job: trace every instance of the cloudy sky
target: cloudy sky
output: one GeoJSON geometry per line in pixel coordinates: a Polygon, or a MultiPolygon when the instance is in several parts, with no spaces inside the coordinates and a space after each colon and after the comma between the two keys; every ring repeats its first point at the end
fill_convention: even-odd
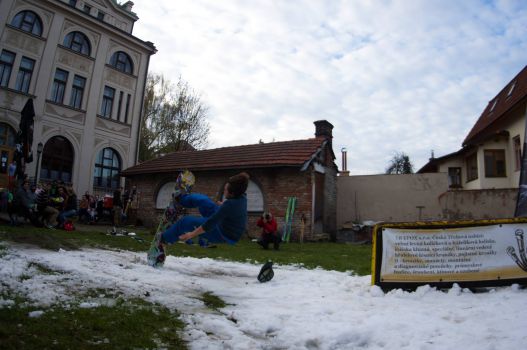
{"type": "Polygon", "coordinates": [[[342,147],[348,150],[348,169],[355,175],[383,173],[396,151],[408,153],[416,171],[425,164],[433,151],[438,157],[458,150],[464,138],[487,104],[527,63],[527,2],[523,0],[490,1],[486,0],[244,0],[135,0],[133,9],[139,16],[133,34],[156,45],[158,53],[151,58],[150,71],[160,73],[175,83],[180,75],[198,93],[209,108],[210,133],[209,148],[268,142],[309,138],[314,136],[314,121],[324,119],[334,124],[334,148],[340,170],[342,147]]]}

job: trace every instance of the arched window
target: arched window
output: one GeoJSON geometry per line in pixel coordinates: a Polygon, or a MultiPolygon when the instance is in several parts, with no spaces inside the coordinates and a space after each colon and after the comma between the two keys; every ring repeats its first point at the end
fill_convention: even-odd
{"type": "Polygon", "coordinates": [[[74,31],[66,35],[64,39],[63,45],[68,48],[76,52],[89,56],[91,52],[91,45],[86,35],[78,31],[74,31]]]}
{"type": "Polygon", "coordinates": [[[32,11],[21,11],[12,19],[11,25],[19,29],[33,34],[38,36],[42,36],[42,22],[38,15],[37,15],[32,11]]]}
{"type": "Polygon", "coordinates": [[[172,195],[174,192],[177,185],[176,181],[172,181],[164,184],[159,190],[156,199],[156,209],[163,209],[167,208],[172,200],[172,195]]]}
{"type": "Polygon", "coordinates": [[[114,149],[110,148],[105,148],[101,150],[97,156],[95,163],[94,176],[94,187],[101,187],[109,189],[117,189],[120,185],[120,178],[119,174],[121,170],[121,162],[120,158],[118,154],[114,149]]]}
{"type": "Polygon", "coordinates": [[[249,181],[248,187],[246,192],[247,196],[247,212],[264,212],[264,203],[263,196],[262,192],[260,188],[257,184],[250,180],[249,181]]]}
{"type": "Polygon", "coordinates": [[[43,150],[42,159],[42,163],[40,175],[40,179],[51,180],[61,180],[65,182],[71,182],[74,157],[74,151],[70,142],[65,138],[61,136],[55,136],[46,142],[43,150]]]}
{"type": "MultiPolygon", "coordinates": [[[[250,179],[248,185],[246,192],[247,198],[247,211],[250,212],[260,212],[260,213],[264,211],[264,203],[263,194],[259,186],[250,179]]],[[[223,185],[220,194],[220,199],[223,200],[223,185]]]]}
{"type": "Polygon", "coordinates": [[[16,144],[16,133],[14,129],[9,125],[5,123],[0,123],[0,146],[6,146],[12,148],[14,148],[16,144]]]}
{"type": "Polygon", "coordinates": [[[132,74],[133,70],[133,66],[132,61],[128,54],[125,53],[121,51],[118,51],[113,54],[110,60],[110,65],[119,70],[126,73],[131,74],[132,74]]]}

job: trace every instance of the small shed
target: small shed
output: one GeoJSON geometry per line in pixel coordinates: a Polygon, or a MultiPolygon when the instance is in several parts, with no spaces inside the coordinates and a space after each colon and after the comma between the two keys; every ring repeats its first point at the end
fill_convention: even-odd
{"type": "Polygon", "coordinates": [[[332,124],[325,120],[315,121],[315,137],[309,139],[275,142],[202,150],[174,152],[142,163],[124,170],[121,174],[126,177],[128,186],[136,186],[139,194],[139,209],[136,215],[148,226],[156,226],[159,217],[170,201],[171,194],[174,190],[176,178],[181,171],[187,169],[196,175],[196,183],[192,191],[205,194],[214,199],[219,199],[222,194],[225,181],[231,176],[242,171],[247,172],[251,177],[247,193],[249,218],[247,230],[248,237],[258,237],[261,231],[255,223],[264,211],[270,211],[275,217],[281,232],[285,223],[285,215],[289,197],[296,197],[296,206],[293,218],[291,240],[298,240],[302,231],[305,240],[313,240],[323,238],[336,239],[336,177],[338,171],[332,146],[332,124]]]}

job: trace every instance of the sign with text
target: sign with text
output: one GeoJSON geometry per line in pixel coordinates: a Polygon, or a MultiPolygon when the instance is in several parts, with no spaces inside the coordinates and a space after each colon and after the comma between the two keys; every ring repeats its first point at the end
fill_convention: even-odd
{"type": "Polygon", "coordinates": [[[440,223],[424,225],[377,225],[374,234],[375,238],[373,282],[382,286],[401,287],[409,287],[425,284],[448,286],[454,283],[462,285],[486,286],[519,283],[527,283],[527,255],[525,249],[525,241],[527,237],[527,223],[514,219],[511,223],[506,221],[494,224],[475,222],[471,225],[466,223],[458,226],[454,223],[440,223]]]}

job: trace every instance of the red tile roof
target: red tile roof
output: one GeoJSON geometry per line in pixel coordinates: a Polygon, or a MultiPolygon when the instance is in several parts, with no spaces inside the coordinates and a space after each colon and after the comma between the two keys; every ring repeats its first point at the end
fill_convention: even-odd
{"type": "Polygon", "coordinates": [[[490,101],[485,109],[463,142],[463,146],[469,145],[475,142],[481,136],[485,136],[490,132],[492,132],[491,128],[494,123],[506,116],[507,112],[527,97],[527,66],[526,66],[490,101]]]}
{"type": "Polygon", "coordinates": [[[231,169],[283,166],[294,166],[301,167],[305,162],[310,161],[315,154],[323,145],[325,138],[319,137],[309,139],[248,145],[228,147],[196,151],[183,151],[171,153],[159,158],[150,160],[124,170],[121,174],[126,176],[149,173],[160,173],[178,171],[184,169],[194,170],[231,169]]]}

